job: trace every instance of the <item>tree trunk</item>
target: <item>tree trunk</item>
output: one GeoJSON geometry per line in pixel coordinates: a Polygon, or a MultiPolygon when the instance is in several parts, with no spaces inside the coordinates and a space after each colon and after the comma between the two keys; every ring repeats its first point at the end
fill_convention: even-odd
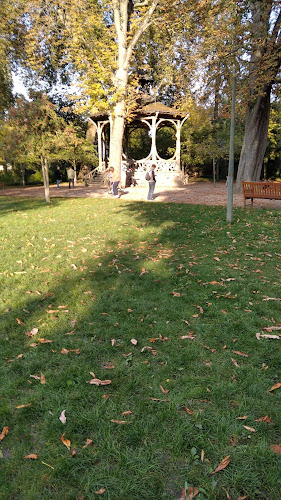
{"type": "Polygon", "coordinates": [[[111,127],[109,163],[119,174],[121,179],[122,147],[125,124],[126,112],[126,103],[128,84],[128,80],[129,64],[135,47],[140,37],[148,27],[154,12],[158,4],[159,0],[153,0],[149,6],[145,0],[133,4],[131,0],[113,0],[114,23],[117,37],[118,45],[117,70],[113,78],[113,83],[118,99],[113,107],[113,111],[111,115],[111,127]],[[148,6],[147,10],[140,21],[138,27],[132,36],[131,40],[127,39],[131,29],[130,22],[130,17],[134,8],[146,7],[148,6]]]}
{"type": "Polygon", "coordinates": [[[46,158],[45,157],[41,157],[41,164],[43,177],[44,183],[45,199],[47,203],[50,203],[50,199],[49,182],[49,173],[48,162],[46,158]]]}
{"type": "Polygon", "coordinates": [[[25,168],[22,164],[21,168],[22,180],[22,184],[24,188],[25,186],[25,168]]]}
{"type": "Polygon", "coordinates": [[[270,110],[270,98],[271,88],[269,85],[263,94],[258,96],[253,105],[249,103],[246,116],[244,139],[241,152],[237,176],[236,183],[236,192],[241,192],[242,181],[259,181],[261,174],[264,156],[266,151],[268,130],[270,110]]]}

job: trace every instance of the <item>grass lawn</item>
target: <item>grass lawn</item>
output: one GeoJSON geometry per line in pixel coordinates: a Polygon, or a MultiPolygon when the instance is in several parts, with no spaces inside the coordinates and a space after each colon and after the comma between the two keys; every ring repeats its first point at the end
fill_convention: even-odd
{"type": "Polygon", "coordinates": [[[281,500],[280,463],[280,409],[281,405],[280,340],[255,334],[280,336],[281,332],[281,236],[280,211],[234,209],[234,225],[226,225],[226,208],[179,204],[131,202],[99,199],[55,199],[49,207],[41,199],[0,198],[1,291],[0,450],[1,499],[38,500],[43,499],[172,500],[196,496],[196,500],[247,499],[281,500]],[[59,419],[65,409],[66,423],[59,419]]]}

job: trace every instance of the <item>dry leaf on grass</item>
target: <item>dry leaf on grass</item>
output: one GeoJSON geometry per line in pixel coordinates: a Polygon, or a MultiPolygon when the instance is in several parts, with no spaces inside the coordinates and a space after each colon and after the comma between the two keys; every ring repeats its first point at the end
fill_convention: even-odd
{"type": "Polygon", "coordinates": [[[89,381],[86,382],[90,384],[91,385],[96,385],[98,386],[102,385],[107,385],[111,384],[111,380],[101,380],[95,377],[97,376],[92,372],[89,373],[92,375],[93,379],[92,379],[89,381]]]}
{"type": "Polygon", "coordinates": [[[138,341],[135,339],[131,339],[131,343],[134,345],[137,345],[138,341]]]}
{"type": "Polygon", "coordinates": [[[238,351],[233,351],[235,350],[231,351],[235,354],[245,357],[248,357],[248,354],[238,351]]]}
{"type": "Polygon", "coordinates": [[[51,343],[54,341],[52,340],[41,338],[36,339],[41,343],[51,343]]]}
{"type": "Polygon", "coordinates": [[[190,486],[186,489],[184,488],[181,492],[180,500],[192,500],[199,492],[199,490],[195,487],[190,486]]]}
{"type": "Polygon", "coordinates": [[[92,439],[86,439],[86,441],[85,445],[82,446],[82,448],[85,448],[91,445],[92,445],[93,441],[92,439]]]}
{"type": "Polygon", "coordinates": [[[258,419],[255,420],[258,422],[262,422],[273,423],[273,421],[267,416],[263,416],[265,417],[261,417],[258,419]]]}
{"type": "Polygon", "coordinates": [[[243,420],[247,419],[247,417],[246,415],[241,417],[237,417],[235,418],[239,420],[243,420]]]}
{"type": "Polygon", "coordinates": [[[62,437],[61,435],[61,440],[65,446],[66,446],[69,451],[71,446],[71,442],[70,440],[65,438],[65,433],[63,433],[62,437]]]}
{"type": "Polygon", "coordinates": [[[161,390],[164,394],[168,394],[169,392],[169,390],[165,390],[160,384],[160,388],[161,390]]]}
{"type": "Polygon", "coordinates": [[[45,376],[42,372],[40,378],[40,383],[44,385],[45,383],[46,385],[46,381],[45,376]]]}
{"type": "Polygon", "coordinates": [[[38,328],[33,328],[32,330],[25,333],[28,337],[32,337],[36,335],[38,332],[38,328]]]}
{"type": "Polygon", "coordinates": [[[256,432],[256,429],[253,428],[248,426],[243,425],[243,427],[247,430],[251,432],[256,432]]]}
{"type": "Polygon", "coordinates": [[[112,419],[111,418],[111,422],[119,424],[123,424],[132,423],[131,421],[118,420],[112,419]]]}
{"type": "Polygon", "coordinates": [[[15,408],[19,409],[22,408],[29,407],[33,404],[31,403],[27,404],[25,404],[16,406],[15,408]]]}
{"type": "Polygon", "coordinates": [[[36,454],[30,454],[23,457],[25,459],[38,459],[38,455],[36,454]]]}
{"type": "Polygon", "coordinates": [[[5,426],[2,430],[1,434],[0,435],[0,441],[2,441],[6,435],[7,435],[9,431],[9,427],[7,426],[5,426]]]}
{"type": "Polygon", "coordinates": [[[230,462],[230,455],[229,455],[225,457],[217,467],[211,474],[214,474],[222,470],[228,466],[230,462]]]}
{"type": "Polygon", "coordinates": [[[273,386],[272,386],[270,390],[269,388],[269,392],[270,392],[279,388],[280,386],[281,388],[281,383],[279,382],[277,383],[273,386]]]}
{"type": "Polygon", "coordinates": [[[61,413],[60,417],[59,418],[59,419],[64,425],[66,422],[66,418],[65,414],[66,410],[63,410],[61,413]]]}
{"type": "Polygon", "coordinates": [[[103,494],[106,490],[106,488],[102,487],[101,486],[100,490],[96,491],[93,492],[96,494],[103,494]]]}

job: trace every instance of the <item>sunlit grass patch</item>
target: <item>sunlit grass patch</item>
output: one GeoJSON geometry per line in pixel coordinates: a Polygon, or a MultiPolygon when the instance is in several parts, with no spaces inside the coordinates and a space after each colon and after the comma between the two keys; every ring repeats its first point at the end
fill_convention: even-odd
{"type": "Polygon", "coordinates": [[[256,332],[280,334],[280,278],[281,262],[279,213],[273,211],[235,210],[235,223],[227,226],[224,208],[186,205],[115,202],[108,200],[56,200],[48,207],[42,201],[0,199],[1,291],[1,428],[10,427],[0,444],[0,463],[3,480],[0,495],[4,499],[71,498],[88,499],[100,496],[113,500],[178,498],[185,485],[199,488],[198,499],[225,499],[227,491],[231,498],[278,500],[280,495],[279,456],[276,451],[281,444],[278,426],[281,388],[269,390],[280,381],[280,340],[263,337],[257,339],[256,332]],[[211,474],[226,456],[231,460],[219,473],[211,474]],[[67,419],[65,425],[58,419],[64,409],[67,419]],[[61,439],[63,435],[71,442],[69,451],[61,439]],[[38,459],[24,459],[28,454],[36,454],[38,459]],[[100,385],[88,383],[94,379],[100,380],[100,385]]]}

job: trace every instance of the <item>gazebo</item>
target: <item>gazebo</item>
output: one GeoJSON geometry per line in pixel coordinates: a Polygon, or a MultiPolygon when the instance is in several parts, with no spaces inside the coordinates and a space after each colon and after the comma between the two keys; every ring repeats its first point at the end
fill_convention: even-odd
{"type": "MultiPolygon", "coordinates": [[[[122,158],[121,184],[125,186],[127,177],[129,172],[133,172],[138,184],[144,182],[145,176],[145,172],[152,164],[156,164],[157,179],[157,183],[163,185],[171,185],[180,183],[182,178],[180,159],[181,133],[181,128],[187,117],[182,114],[179,110],[167,106],[160,102],[152,102],[138,108],[132,121],[127,122],[124,134],[124,144],[122,158]],[[150,142],[150,150],[144,158],[136,159],[131,157],[129,152],[128,143],[132,131],[138,129],[146,129],[150,142]],[[162,127],[170,127],[174,130],[175,140],[175,145],[173,154],[168,158],[161,158],[157,148],[157,134],[162,127]]],[[[93,140],[97,138],[98,158],[99,159],[98,172],[104,173],[108,165],[108,153],[109,149],[108,145],[110,132],[110,115],[98,112],[91,115],[89,120],[87,136],[93,140]]]]}

